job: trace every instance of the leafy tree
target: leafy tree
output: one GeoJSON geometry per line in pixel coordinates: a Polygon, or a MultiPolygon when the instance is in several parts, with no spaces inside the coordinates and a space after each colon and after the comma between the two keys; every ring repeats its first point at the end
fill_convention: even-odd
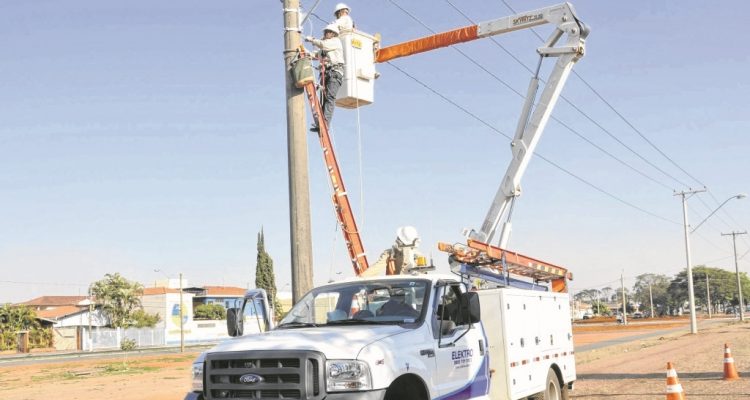
{"type": "Polygon", "coordinates": [[[611,287],[608,286],[601,289],[602,296],[603,300],[609,302],[613,301],[613,297],[615,296],[615,292],[614,291],[611,287]]]}
{"type": "Polygon", "coordinates": [[[202,304],[195,307],[194,312],[194,318],[196,319],[217,320],[221,320],[225,319],[227,313],[225,307],[221,304],[213,303],[215,304],[202,304]]]}
{"type": "Polygon", "coordinates": [[[257,244],[256,275],[255,284],[256,288],[261,288],[266,291],[268,298],[268,304],[273,305],[276,321],[280,320],[282,314],[281,305],[276,296],[277,292],[275,281],[275,276],[273,268],[273,261],[269,254],[265,251],[263,228],[258,235],[257,244]]]}
{"type": "Polygon", "coordinates": [[[108,316],[112,327],[128,327],[133,325],[133,315],[136,310],[141,309],[141,297],[143,293],[143,286],[139,283],[130,281],[123,277],[118,273],[111,274],[107,273],[105,278],[92,284],[90,288],[91,294],[95,297],[98,304],[101,304],[103,312],[108,316]]]}
{"type": "Polygon", "coordinates": [[[42,328],[36,317],[36,313],[31,309],[25,306],[13,306],[9,304],[5,304],[0,309],[0,350],[11,350],[17,347],[18,331],[29,331],[29,340],[31,348],[42,347],[51,347],[53,338],[51,330],[42,328]]]}
{"type": "Polygon", "coordinates": [[[587,289],[577,293],[574,297],[575,300],[588,302],[592,303],[597,300],[600,296],[600,291],[597,289],[587,289]]]}
{"type": "MultiPolygon", "coordinates": [[[[623,292],[622,289],[616,290],[615,291],[611,301],[617,304],[615,308],[618,312],[622,313],[622,302],[623,304],[622,296],[623,292]]],[[[625,288],[626,308],[626,312],[629,313],[634,312],[636,308],[632,300],[632,296],[630,290],[627,288],[625,288]]]]}
{"type": "Polygon", "coordinates": [[[133,327],[140,328],[153,328],[161,321],[161,317],[158,313],[154,314],[150,314],[146,312],[142,309],[136,309],[131,316],[131,322],[133,327]]]}
{"type": "MultiPolygon", "coordinates": [[[[707,305],[706,282],[706,276],[708,276],[708,280],[712,305],[726,307],[739,304],[739,299],[737,289],[736,273],[719,268],[708,267],[700,265],[693,268],[694,293],[697,304],[707,305]]],[[[683,306],[688,300],[687,270],[686,269],[675,276],[670,285],[668,291],[672,299],[673,304],[678,307],[683,306]]],[[[744,272],[740,274],[743,297],[750,295],[750,280],[744,272]]]]}
{"type": "Polygon", "coordinates": [[[599,300],[595,300],[592,304],[592,308],[594,313],[598,315],[605,315],[610,313],[610,310],[608,306],[604,302],[599,300]]]}
{"type": "Polygon", "coordinates": [[[669,295],[668,291],[670,284],[670,278],[665,275],[647,273],[636,276],[636,281],[633,290],[632,300],[640,305],[639,309],[651,315],[650,294],[653,296],[654,310],[654,315],[662,315],[666,314],[669,301],[669,295]],[[651,293],[648,292],[651,287],[651,293]]]}

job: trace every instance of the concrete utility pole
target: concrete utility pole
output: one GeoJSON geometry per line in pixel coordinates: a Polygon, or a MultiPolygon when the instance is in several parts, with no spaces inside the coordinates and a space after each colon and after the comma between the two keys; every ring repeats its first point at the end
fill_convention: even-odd
{"type": "Polygon", "coordinates": [[[736,244],[736,235],[742,235],[747,234],[747,231],[741,232],[737,232],[733,231],[733,232],[726,234],[722,233],[722,236],[732,236],[733,242],[734,255],[736,271],[737,283],[739,299],[739,310],[740,320],[743,321],[745,320],[744,315],[744,304],[743,299],[741,282],[739,270],[738,266],[738,262],[736,244]]]}
{"type": "Polygon", "coordinates": [[[650,303],[651,317],[653,320],[654,316],[654,312],[653,299],[652,290],[652,286],[653,285],[649,284],[649,289],[650,303]]]}
{"type": "Polygon", "coordinates": [[[689,233],[688,229],[689,225],[688,221],[687,202],[687,196],[706,191],[705,187],[704,189],[684,191],[676,193],[673,195],[682,197],[684,228],[684,235],[686,254],[687,271],[689,299],[690,319],[691,334],[698,334],[697,319],[695,309],[695,300],[690,249],[689,233]]]}
{"type": "Polygon", "coordinates": [[[709,276],[707,272],[706,273],[706,288],[707,302],[708,318],[711,319],[712,317],[712,313],[711,306],[712,304],[710,294],[710,287],[709,276]]]}
{"type": "Polygon", "coordinates": [[[182,279],[183,275],[181,272],[179,275],[179,300],[180,304],[179,308],[180,312],[179,311],[180,325],[180,353],[184,352],[184,323],[183,319],[184,317],[183,294],[183,288],[182,279]]]}
{"type": "Polygon", "coordinates": [[[626,300],[625,293],[624,278],[622,274],[621,275],[622,298],[623,318],[623,324],[627,325],[627,317],[626,300]]]}
{"type": "Polygon", "coordinates": [[[308,154],[304,98],[304,91],[295,87],[291,74],[291,63],[300,45],[299,18],[299,0],[283,0],[284,36],[284,71],[286,79],[286,95],[289,189],[291,262],[293,302],[295,303],[313,287],[312,268],[312,256],[308,166],[308,154]]]}

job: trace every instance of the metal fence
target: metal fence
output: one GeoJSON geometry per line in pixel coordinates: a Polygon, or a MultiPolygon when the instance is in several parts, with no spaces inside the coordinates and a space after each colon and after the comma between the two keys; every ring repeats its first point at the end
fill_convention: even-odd
{"type": "Polygon", "coordinates": [[[165,332],[163,328],[130,328],[126,329],[118,328],[92,328],[89,333],[89,329],[84,327],[83,330],[83,351],[91,351],[109,349],[119,349],[123,340],[128,339],[135,341],[136,347],[145,347],[162,346],[166,345],[165,332]]]}

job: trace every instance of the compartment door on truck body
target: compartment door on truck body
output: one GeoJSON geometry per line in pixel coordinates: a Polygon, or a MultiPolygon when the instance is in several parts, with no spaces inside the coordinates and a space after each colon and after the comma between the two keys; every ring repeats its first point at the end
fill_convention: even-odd
{"type": "MultiPolygon", "coordinates": [[[[562,373],[564,383],[575,380],[575,372],[568,296],[564,294],[516,289],[499,289],[499,293],[503,323],[502,328],[506,359],[504,366],[491,366],[498,371],[507,371],[508,398],[517,399],[541,392],[546,389],[546,380],[549,369],[555,364],[562,373]]],[[[489,336],[488,341],[493,342],[494,336],[489,336]]]]}
{"type": "Polygon", "coordinates": [[[437,284],[432,317],[433,334],[435,341],[435,345],[437,368],[435,378],[440,399],[459,398],[463,399],[486,398],[489,388],[489,368],[486,350],[486,340],[481,324],[470,324],[465,320],[469,317],[462,314],[460,304],[463,285],[457,282],[437,284]]]}
{"type": "Polygon", "coordinates": [[[503,328],[507,343],[508,380],[510,391],[510,398],[515,399],[537,393],[538,381],[546,378],[546,370],[543,377],[537,376],[536,367],[532,361],[539,350],[536,340],[541,322],[545,317],[539,314],[539,304],[537,292],[526,290],[502,289],[500,293],[504,320],[503,328]]]}

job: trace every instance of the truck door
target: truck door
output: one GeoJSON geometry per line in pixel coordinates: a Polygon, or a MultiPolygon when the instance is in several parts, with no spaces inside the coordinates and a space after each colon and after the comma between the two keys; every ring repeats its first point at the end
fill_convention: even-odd
{"type": "Polygon", "coordinates": [[[461,306],[462,287],[460,283],[453,282],[437,286],[437,291],[435,312],[432,318],[433,335],[436,341],[436,354],[437,370],[435,376],[435,380],[441,398],[446,398],[454,396],[458,398],[473,398],[487,395],[489,388],[489,372],[488,358],[486,354],[486,341],[481,324],[471,324],[467,322],[468,316],[463,313],[461,306]]]}

